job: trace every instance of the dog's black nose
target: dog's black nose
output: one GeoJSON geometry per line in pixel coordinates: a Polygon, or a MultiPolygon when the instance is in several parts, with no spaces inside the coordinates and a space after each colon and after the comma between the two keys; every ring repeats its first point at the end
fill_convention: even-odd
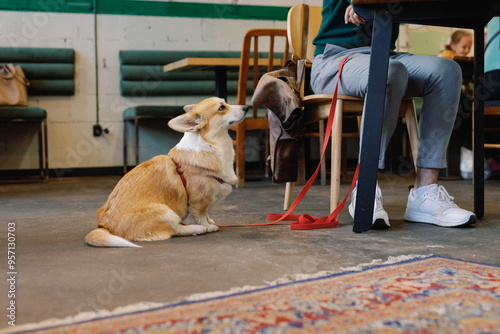
{"type": "Polygon", "coordinates": [[[246,115],[247,111],[248,113],[249,107],[245,105],[245,106],[242,107],[242,109],[245,113],[246,115]]]}

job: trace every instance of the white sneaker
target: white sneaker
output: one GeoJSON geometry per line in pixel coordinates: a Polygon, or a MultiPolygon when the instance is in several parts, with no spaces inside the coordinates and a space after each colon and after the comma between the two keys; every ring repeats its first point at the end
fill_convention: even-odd
{"type": "Polygon", "coordinates": [[[450,196],[442,185],[432,184],[418,189],[411,189],[408,199],[406,211],[404,215],[405,220],[412,222],[428,223],[444,227],[454,227],[463,226],[476,223],[477,219],[473,212],[458,207],[453,201],[454,197],[450,196]]]}
{"type": "MultiPolygon", "coordinates": [[[[386,229],[390,227],[388,215],[386,211],[384,210],[383,205],[382,192],[377,182],[376,188],[375,203],[374,207],[373,220],[371,229],[386,229]]],[[[354,218],[355,209],[356,201],[357,187],[354,187],[351,194],[351,202],[349,206],[349,212],[352,218],[354,218]]]]}

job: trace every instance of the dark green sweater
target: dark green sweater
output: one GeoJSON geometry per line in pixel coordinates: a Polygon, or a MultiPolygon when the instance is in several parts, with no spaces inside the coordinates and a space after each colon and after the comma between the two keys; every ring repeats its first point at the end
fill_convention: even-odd
{"type": "MultiPolygon", "coordinates": [[[[368,22],[364,25],[358,27],[351,23],[345,24],[344,16],[346,9],[351,3],[347,0],[323,0],[322,20],[318,34],[312,43],[316,45],[315,55],[323,53],[326,44],[331,44],[346,48],[353,48],[367,46],[371,45],[372,22],[368,22]]],[[[395,24],[393,27],[391,50],[395,49],[395,42],[399,33],[399,25],[395,24]]]]}

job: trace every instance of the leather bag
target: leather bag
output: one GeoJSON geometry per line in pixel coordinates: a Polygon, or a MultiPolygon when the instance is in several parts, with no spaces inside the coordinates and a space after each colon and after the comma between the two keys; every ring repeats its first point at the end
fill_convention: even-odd
{"type": "Polygon", "coordinates": [[[23,71],[19,65],[15,66],[12,64],[6,64],[0,67],[0,106],[27,106],[28,102],[27,91],[27,87],[29,83],[25,76],[23,71]]]}
{"type": "Polygon", "coordinates": [[[268,159],[271,169],[273,182],[278,183],[301,181],[305,183],[305,166],[303,136],[303,126],[301,122],[303,114],[299,90],[303,69],[303,63],[290,58],[282,69],[266,73],[261,77],[256,88],[251,102],[256,105],[267,109],[269,127],[270,131],[270,155],[268,159]]]}

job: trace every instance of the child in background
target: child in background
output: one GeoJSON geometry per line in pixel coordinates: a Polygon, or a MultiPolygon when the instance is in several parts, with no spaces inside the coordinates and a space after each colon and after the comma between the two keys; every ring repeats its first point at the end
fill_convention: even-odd
{"type": "MultiPolygon", "coordinates": [[[[444,50],[439,53],[438,56],[441,57],[452,59],[457,56],[458,57],[467,57],[471,50],[473,42],[473,36],[471,32],[466,30],[456,30],[447,40],[444,50]]],[[[462,92],[461,103],[464,98],[472,95],[472,91],[469,87],[469,83],[464,80],[462,87],[462,92]]]]}
{"type": "Polygon", "coordinates": [[[456,30],[449,38],[446,43],[445,50],[442,51],[439,56],[447,58],[453,59],[454,56],[461,56],[466,57],[470,53],[473,41],[473,37],[471,32],[464,30],[456,30]]]}

